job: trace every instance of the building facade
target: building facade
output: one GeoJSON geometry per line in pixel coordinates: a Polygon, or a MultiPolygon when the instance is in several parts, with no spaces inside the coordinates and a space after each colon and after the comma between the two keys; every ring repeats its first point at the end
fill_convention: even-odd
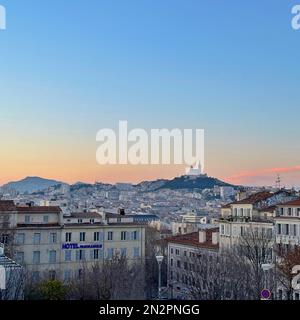
{"type": "Polygon", "coordinates": [[[98,212],[74,213],[65,217],[59,207],[32,207],[28,206],[20,207],[14,206],[13,202],[2,203],[2,210],[0,216],[7,221],[5,228],[2,223],[1,239],[9,244],[9,239],[13,239],[13,255],[17,263],[24,266],[27,272],[34,282],[44,278],[58,279],[67,281],[81,274],[85,268],[89,268],[95,264],[117,256],[125,256],[130,263],[143,261],[145,254],[145,226],[141,224],[136,224],[123,217],[119,220],[109,222],[98,212]]]}
{"type": "Polygon", "coordinates": [[[168,245],[168,291],[170,299],[193,299],[192,293],[191,293],[195,284],[195,277],[192,276],[193,272],[197,272],[197,267],[198,259],[201,258],[201,253],[208,253],[208,255],[217,255],[219,251],[219,232],[217,227],[212,229],[201,230],[188,234],[175,236],[167,239],[168,245]]]}

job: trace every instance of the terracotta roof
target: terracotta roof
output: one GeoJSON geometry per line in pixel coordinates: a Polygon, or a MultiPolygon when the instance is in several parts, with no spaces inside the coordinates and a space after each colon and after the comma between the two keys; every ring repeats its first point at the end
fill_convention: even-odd
{"type": "Polygon", "coordinates": [[[16,207],[13,201],[9,200],[0,200],[0,212],[16,211],[16,207]]]}
{"type": "Polygon", "coordinates": [[[284,203],[283,203],[278,206],[300,206],[300,198],[295,200],[294,200],[284,203]]]}
{"type": "Polygon", "coordinates": [[[30,206],[32,207],[26,206],[27,207],[18,206],[17,209],[18,212],[21,213],[60,213],[61,211],[60,207],[56,206],[30,206]]]}
{"type": "Polygon", "coordinates": [[[86,219],[95,218],[102,218],[102,217],[99,213],[95,212],[79,212],[81,213],[75,212],[77,213],[71,213],[71,216],[66,216],[64,217],[65,219],[72,218],[86,219]]]}
{"type": "Polygon", "coordinates": [[[222,206],[221,209],[230,209],[231,208],[231,204],[233,203],[229,203],[227,204],[222,206]]]}
{"type": "Polygon", "coordinates": [[[276,206],[274,205],[275,206],[264,207],[266,208],[262,208],[258,211],[265,212],[274,212],[276,210],[276,206]]]}
{"type": "Polygon", "coordinates": [[[187,234],[175,236],[168,238],[165,239],[167,242],[180,244],[187,245],[195,247],[202,248],[217,250],[219,248],[219,244],[213,244],[212,241],[212,232],[216,232],[220,229],[218,228],[215,228],[206,230],[206,242],[202,243],[199,242],[199,232],[195,232],[187,234]]]}
{"type": "Polygon", "coordinates": [[[256,193],[252,195],[249,196],[249,197],[239,201],[234,202],[231,204],[254,204],[258,202],[266,200],[274,195],[272,193],[265,191],[262,192],[256,193]]]}

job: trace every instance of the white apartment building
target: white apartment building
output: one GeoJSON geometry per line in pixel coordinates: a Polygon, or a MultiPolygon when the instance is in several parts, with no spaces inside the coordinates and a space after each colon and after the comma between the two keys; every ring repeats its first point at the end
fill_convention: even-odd
{"type": "MultiPolygon", "coordinates": [[[[275,224],[275,228],[276,244],[283,249],[287,250],[294,247],[300,245],[300,198],[283,204],[278,205],[276,209],[276,215],[274,218],[275,224]]],[[[286,299],[287,295],[286,288],[281,284],[279,284],[277,290],[277,295],[279,299],[286,299]]],[[[300,290],[294,290],[292,299],[296,300],[300,300],[300,290]]]]}
{"type": "Polygon", "coordinates": [[[298,199],[282,204],[278,205],[276,211],[276,216],[274,217],[275,225],[276,243],[288,246],[300,245],[300,199],[298,199]]]}
{"type": "Polygon", "coordinates": [[[0,230],[1,240],[8,243],[13,239],[13,254],[17,262],[25,267],[26,271],[32,276],[32,280],[36,281],[47,276],[52,279],[57,278],[67,281],[81,274],[84,268],[88,268],[98,262],[102,262],[106,259],[110,259],[117,255],[126,256],[129,262],[142,261],[145,255],[145,225],[137,224],[127,220],[126,216],[121,216],[116,221],[108,222],[98,212],[82,213],[74,213],[65,217],[59,207],[16,207],[12,201],[0,201],[0,215],[2,222],[0,230]]]}

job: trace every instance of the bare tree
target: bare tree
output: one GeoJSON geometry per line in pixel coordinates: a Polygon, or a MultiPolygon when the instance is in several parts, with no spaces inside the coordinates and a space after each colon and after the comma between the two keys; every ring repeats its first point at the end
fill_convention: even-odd
{"type": "Polygon", "coordinates": [[[91,267],[89,268],[85,265],[82,269],[82,271],[79,277],[73,279],[70,284],[70,289],[69,298],[78,300],[81,299],[99,300],[144,299],[144,290],[145,286],[144,281],[144,267],[142,263],[135,263],[131,262],[129,263],[127,258],[122,256],[115,256],[112,259],[108,259],[103,262],[96,263],[91,267]]]}
{"type": "Polygon", "coordinates": [[[284,288],[287,294],[286,296],[287,300],[292,300],[294,291],[292,281],[295,275],[292,273],[293,267],[300,264],[300,246],[291,246],[284,248],[280,245],[276,247],[277,260],[276,263],[276,268],[278,272],[278,281],[280,285],[284,288]]]}
{"type": "MultiPolygon", "coordinates": [[[[258,230],[257,228],[249,227],[240,238],[238,244],[235,246],[234,251],[235,255],[245,260],[246,263],[250,266],[250,270],[249,270],[252,281],[253,297],[255,299],[260,299],[261,291],[264,287],[266,281],[264,272],[261,265],[273,262],[274,258],[273,253],[273,237],[271,233],[266,232],[263,230],[258,230]]],[[[274,279],[275,275],[271,270],[269,277],[269,284],[273,287],[276,281],[274,279]],[[273,281],[270,280],[273,278],[273,281]]]]}
{"type": "Polygon", "coordinates": [[[218,254],[205,251],[200,251],[195,253],[192,258],[188,259],[188,266],[185,281],[189,287],[189,294],[192,299],[203,300],[225,300],[229,299],[238,300],[242,300],[251,299],[251,290],[249,290],[251,281],[249,264],[245,263],[245,260],[241,259],[231,252],[222,252],[222,254],[218,254]]]}

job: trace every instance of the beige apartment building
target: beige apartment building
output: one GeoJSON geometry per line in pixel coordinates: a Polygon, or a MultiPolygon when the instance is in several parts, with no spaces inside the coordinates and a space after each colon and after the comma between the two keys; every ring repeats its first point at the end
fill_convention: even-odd
{"type": "Polygon", "coordinates": [[[187,234],[174,236],[166,239],[168,243],[168,294],[170,299],[194,299],[192,294],[193,288],[196,284],[194,275],[198,272],[198,264],[202,254],[206,253],[210,256],[216,256],[219,251],[219,228],[212,228],[210,229],[200,230],[187,234]]]}
{"type": "Polygon", "coordinates": [[[295,195],[291,192],[284,190],[273,193],[266,191],[256,193],[227,205],[221,208],[221,219],[219,220],[220,236],[220,248],[221,250],[233,248],[245,234],[251,232],[257,234],[266,234],[270,239],[275,238],[274,231],[274,220],[276,208],[276,205],[282,203],[287,202],[295,198],[295,195]]]}
{"type": "Polygon", "coordinates": [[[145,254],[145,225],[134,223],[132,218],[115,214],[116,218],[109,223],[101,213],[94,212],[84,213],[74,213],[65,217],[59,207],[41,206],[37,207],[33,206],[19,207],[14,205],[13,201],[0,201],[0,226],[0,242],[8,243],[13,239],[13,246],[12,251],[14,259],[20,264],[24,266],[34,281],[45,277],[62,279],[66,281],[81,274],[84,268],[88,268],[98,262],[102,262],[106,259],[111,259],[117,255],[126,257],[130,263],[144,260],[145,254]]]}

